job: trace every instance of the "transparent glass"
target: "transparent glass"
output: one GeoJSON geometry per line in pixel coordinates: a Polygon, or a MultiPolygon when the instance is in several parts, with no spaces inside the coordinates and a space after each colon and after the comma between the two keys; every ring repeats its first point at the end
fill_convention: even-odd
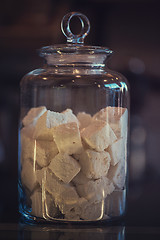
{"type": "Polygon", "coordinates": [[[107,49],[95,47],[86,47],[68,44],[64,46],[60,45],[53,47],[42,48],[40,55],[45,58],[45,64],[42,69],[37,69],[24,76],[21,82],[21,113],[19,135],[19,209],[21,214],[28,220],[40,221],[69,221],[80,222],[109,221],[121,217],[125,214],[126,202],[127,176],[128,136],[129,108],[129,92],[127,80],[121,74],[111,71],[105,66],[104,62],[111,52],[107,49]]]}

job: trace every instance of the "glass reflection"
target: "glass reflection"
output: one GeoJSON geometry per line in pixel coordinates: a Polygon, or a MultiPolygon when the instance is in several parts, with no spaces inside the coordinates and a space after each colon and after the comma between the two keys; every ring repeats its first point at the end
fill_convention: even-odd
{"type": "Polygon", "coordinates": [[[94,225],[73,225],[69,224],[65,225],[64,224],[58,225],[57,224],[48,226],[44,225],[39,225],[41,226],[35,225],[32,226],[21,223],[19,225],[19,240],[33,240],[37,239],[39,240],[43,239],[48,240],[52,239],[57,240],[86,240],[90,239],[95,240],[124,240],[125,238],[125,227],[123,226],[106,226],[102,225],[101,227],[94,225]]]}

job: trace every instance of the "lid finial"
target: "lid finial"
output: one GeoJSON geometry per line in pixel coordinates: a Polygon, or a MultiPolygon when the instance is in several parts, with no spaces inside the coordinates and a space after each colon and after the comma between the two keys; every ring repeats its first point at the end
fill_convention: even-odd
{"type": "Polygon", "coordinates": [[[77,12],[71,12],[67,14],[66,14],[63,18],[61,22],[61,29],[63,33],[67,38],[67,43],[82,44],[84,43],[84,39],[88,34],[90,30],[90,23],[87,17],[81,13],[77,12]],[[70,28],[70,22],[73,17],[77,16],[81,22],[81,27],[82,25],[81,32],[78,34],[73,34],[70,28]]]}

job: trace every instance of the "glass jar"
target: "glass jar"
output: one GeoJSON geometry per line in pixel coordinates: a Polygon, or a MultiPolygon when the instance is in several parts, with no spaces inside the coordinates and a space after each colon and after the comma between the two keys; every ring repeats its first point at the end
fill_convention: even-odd
{"type": "Polygon", "coordinates": [[[19,134],[19,211],[25,219],[36,221],[59,221],[63,222],[74,221],[78,222],[109,221],[123,216],[125,212],[126,200],[127,157],[129,102],[129,93],[127,80],[121,74],[111,71],[106,67],[104,62],[113,52],[107,48],[91,46],[84,46],[83,42],[90,29],[90,25],[87,17],[80,13],[72,12],[63,17],[61,26],[63,32],[67,38],[67,44],[44,47],[40,50],[40,56],[44,57],[45,61],[45,65],[41,68],[33,71],[24,76],[21,82],[21,118],[19,134]],[[79,18],[82,24],[82,29],[80,34],[74,35],[70,29],[70,20],[75,16],[79,18]]]}

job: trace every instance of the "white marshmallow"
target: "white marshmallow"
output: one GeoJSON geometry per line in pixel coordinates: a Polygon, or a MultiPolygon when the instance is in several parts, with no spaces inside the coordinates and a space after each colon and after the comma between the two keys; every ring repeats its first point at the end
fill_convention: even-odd
{"type": "Polygon", "coordinates": [[[40,166],[42,167],[47,166],[50,162],[51,158],[55,157],[56,154],[58,154],[58,150],[56,145],[54,141],[44,141],[38,140],[28,137],[27,131],[22,131],[21,132],[21,155],[22,163],[27,159],[31,159],[40,166]],[[26,132],[26,134],[24,133],[26,132]]]}
{"type": "Polygon", "coordinates": [[[49,110],[47,111],[39,118],[35,127],[34,136],[35,139],[51,141],[53,140],[53,135],[51,127],[51,122],[53,126],[53,122],[56,124],[54,125],[58,124],[58,121],[56,117],[57,117],[57,113],[53,112],[52,112],[49,110]]]}
{"type": "Polygon", "coordinates": [[[87,182],[88,183],[81,185],[83,184],[77,184],[76,187],[78,194],[82,197],[86,198],[88,201],[93,202],[99,202],[104,199],[105,199],[106,196],[114,191],[114,187],[113,183],[111,183],[109,179],[105,177],[101,177],[103,178],[93,181],[91,180],[87,182]]]}
{"type": "Polygon", "coordinates": [[[80,198],[76,206],[70,211],[65,214],[65,219],[74,220],[79,220],[94,221],[103,219],[104,215],[105,215],[104,210],[105,212],[104,202],[105,201],[103,201],[96,203],[92,203],[88,202],[85,198],[80,198]]]}
{"type": "Polygon", "coordinates": [[[106,214],[110,216],[110,217],[114,217],[121,216],[125,213],[126,199],[126,190],[122,190],[118,189],[113,192],[113,193],[108,196],[107,197],[105,201],[105,210],[106,214]]]}
{"type": "Polygon", "coordinates": [[[59,152],[63,153],[67,153],[67,154],[71,155],[75,153],[80,152],[82,149],[82,144],[79,130],[78,126],[76,122],[72,122],[70,123],[62,124],[58,126],[53,129],[53,136],[56,144],[58,148],[59,152]]]}
{"type": "Polygon", "coordinates": [[[118,162],[126,160],[125,159],[127,154],[126,151],[127,151],[125,142],[123,138],[119,139],[113,143],[113,144],[109,146],[107,150],[109,153],[111,157],[111,165],[115,166],[118,162]]]}
{"type": "Polygon", "coordinates": [[[81,135],[83,139],[91,148],[96,150],[97,151],[104,151],[104,149],[105,149],[117,139],[113,131],[109,125],[109,124],[103,121],[95,120],[97,121],[93,121],[87,128],[85,128],[81,131],[81,135]]]}
{"type": "Polygon", "coordinates": [[[120,116],[122,117],[119,117],[117,121],[113,122],[112,121],[110,125],[112,129],[115,133],[117,137],[117,138],[121,138],[121,137],[125,139],[125,143],[127,141],[128,129],[128,111],[126,108],[124,111],[124,108],[122,112],[124,113],[120,116]]]}
{"type": "Polygon", "coordinates": [[[43,159],[43,163],[44,162],[46,161],[45,150],[39,146],[38,141],[36,141],[36,140],[26,136],[27,135],[21,135],[21,154],[22,164],[29,159],[30,159],[35,163],[36,163],[38,159],[43,159]]]}
{"type": "Polygon", "coordinates": [[[80,162],[82,172],[86,175],[87,178],[96,179],[100,178],[103,176],[107,175],[110,164],[110,160],[111,160],[110,156],[108,152],[96,152],[92,150],[89,149],[84,151],[83,150],[82,154],[78,155],[79,154],[75,155],[78,156],[79,164],[80,162]]]}
{"type": "Polygon", "coordinates": [[[80,216],[80,218],[84,219],[85,220],[98,220],[103,219],[104,213],[104,201],[99,201],[101,202],[93,203],[89,203],[85,205],[82,209],[80,216]]]}
{"type": "Polygon", "coordinates": [[[23,164],[21,173],[21,177],[22,185],[25,185],[30,191],[31,193],[33,190],[37,185],[36,173],[36,169],[34,165],[33,165],[29,159],[28,159],[24,161],[23,164]]]}
{"type": "Polygon", "coordinates": [[[80,124],[80,129],[86,128],[91,122],[92,118],[91,115],[84,112],[79,112],[77,115],[77,119],[79,120],[80,124]]]}
{"type": "Polygon", "coordinates": [[[58,149],[54,141],[54,140],[52,141],[37,141],[39,146],[43,149],[45,150],[45,156],[44,160],[41,156],[41,158],[37,158],[37,163],[42,167],[48,166],[49,162],[50,164],[51,159],[53,159],[58,153],[58,149]]]}
{"type": "Polygon", "coordinates": [[[102,109],[97,113],[93,116],[93,120],[101,120],[105,121],[110,124],[110,126],[114,132],[116,134],[117,138],[124,137],[126,138],[128,129],[128,111],[126,108],[118,107],[110,107],[110,106],[103,109],[102,109]]]}
{"type": "Polygon", "coordinates": [[[64,183],[68,183],[77,175],[81,168],[78,162],[72,157],[67,154],[62,154],[60,153],[57,155],[52,159],[50,164],[49,167],[53,173],[54,173],[56,177],[63,181],[64,183]]]}
{"type": "Polygon", "coordinates": [[[42,195],[41,191],[34,191],[32,195],[31,194],[32,208],[31,214],[37,217],[41,217],[41,219],[44,215],[42,207],[43,202],[42,204],[42,195]]]}
{"type": "Polygon", "coordinates": [[[31,108],[27,114],[23,119],[22,122],[24,126],[27,126],[31,124],[35,124],[38,119],[42,114],[43,116],[43,113],[47,111],[46,107],[44,106],[40,106],[42,107],[31,108]]]}
{"type": "Polygon", "coordinates": [[[71,122],[76,122],[78,125],[78,121],[76,117],[69,108],[67,110],[61,113],[55,112],[49,110],[47,111],[39,118],[35,127],[34,138],[42,140],[53,140],[53,131],[52,131],[54,127],[59,126],[59,125],[71,122]]]}
{"type": "Polygon", "coordinates": [[[54,200],[51,194],[45,192],[44,200],[44,204],[45,216],[48,218],[55,218],[59,213],[58,209],[55,204],[54,201],[54,200]]]}
{"type": "Polygon", "coordinates": [[[31,196],[32,206],[32,210],[31,214],[35,215],[33,216],[41,217],[46,218],[44,219],[56,217],[57,213],[58,215],[58,210],[54,203],[53,197],[48,193],[45,190],[44,192],[39,189],[35,191],[34,191],[32,195],[31,196]]]}
{"type": "Polygon", "coordinates": [[[48,168],[44,168],[41,170],[37,171],[37,179],[38,181],[42,187],[42,189],[46,189],[53,197],[55,201],[55,205],[59,207],[60,211],[64,214],[69,211],[76,205],[79,198],[79,197],[75,189],[72,185],[68,184],[65,184],[57,179],[54,174],[51,173],[48,168]]]}
{"type": "Polygon", "coordinates": [[[87,183],[90,179],[87,178],[86,175],[85,176],[81,170],[72,180],[72,181],[75,185],[79,184],[83,184],[87,183]]]}
{"type": "Polygon", "coordinates": [[[107,176],[114,184],[114,185],[120,189],[123,189],[124,185],[125,187],[126,173],[126,162],[124,158],[123,161],[118,162],[115,166],[110,166],[110,168],[108,172],[107,176]]]}
{"type": "MultiPolygon", "coordinates": [[[[60,114],[63,114],[65,116],[66,120],[64,123],[75,122],[76,122],[79,127],[79,121],[75,115],[73,113],[71,109],[67,109],[60,114]]],[[[63,124],[62,122],[61,124],[63,124]]]]}
{"type": "MultiPolygon", "coordinates": [[[[75,221],[79,221],[80,219],[79,215],[77,214],[75,213],[77,212],[73,212],[75,211],[73,207],[73,211],[72,208],[71,211],[65,213],[65,215],[64,219],[69,220],[75,221]]],[[[68,236],[68,235],[67,234],[67,236],[68,236]]]]}

